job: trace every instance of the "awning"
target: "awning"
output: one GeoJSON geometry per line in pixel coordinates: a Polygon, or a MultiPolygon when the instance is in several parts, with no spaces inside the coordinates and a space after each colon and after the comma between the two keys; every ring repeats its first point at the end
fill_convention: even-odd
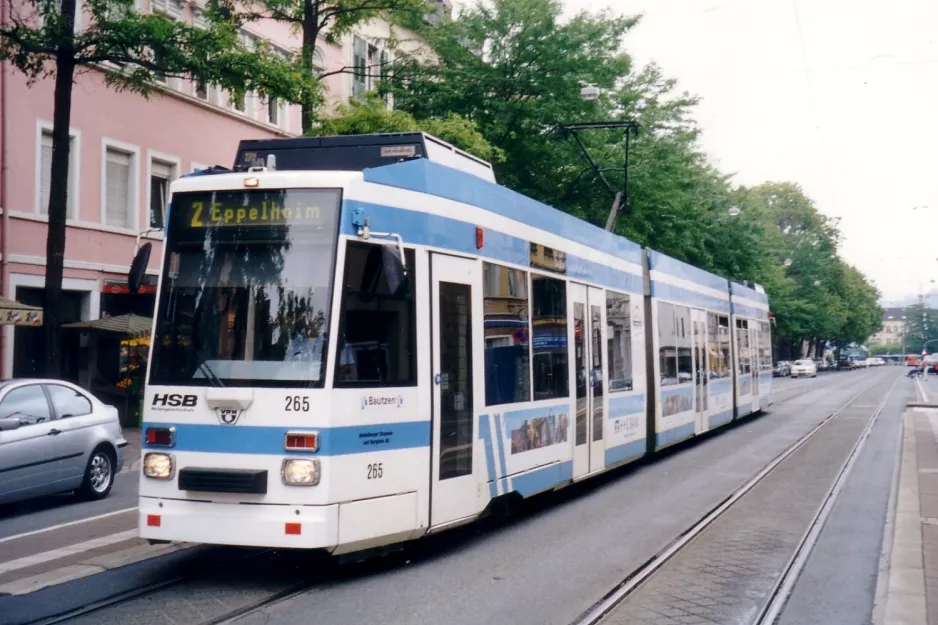
{"type": "Polygon", "coordinates": [[[43,314],[41,308],[20,303],[6,298],[0,297],[0,325],[37,326],[41,326],[43,322],[43,314]]]}
{"type": "Polygon", "coordinates": [[[151,333],[152,323],[152,318],[140,316],[133,314],[127,314],[103,318],[95,320],[64,324],[62,328],[94,332],[111,333],[134,338],[147,336],[151,333]]]}

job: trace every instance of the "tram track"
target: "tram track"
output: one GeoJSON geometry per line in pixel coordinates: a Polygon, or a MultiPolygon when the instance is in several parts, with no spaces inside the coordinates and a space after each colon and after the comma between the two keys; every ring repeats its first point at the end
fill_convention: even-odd
{"type": "MultiPolygon", "coordinates": [[[[804,435],[779,454],[755,475],[705,514],[695,523],[656,554],[628,574],[602,598],[573,621],[573,625],[604,625],[610,616],[655,576],[659,574],[742,500],[761,485],[793,456],[801,450],[864,395],[879,392],[880,384],[870,388],[863,388],[804,435]]],[[[868,419],[862,431],[846,457],[797,545],[752,621],[751,625],[772,625],[777,621],[794,586],[809,557],[840,492],[847,480],[856,460],[901,376],[894,379],[878,405],[868,419]]],[[[789,401],[813,390],[807,390],[785,400],[789,401]]]]}
{"type": "MultiPolygon", "coordinates": [[[[68,622],[88,622],[86,617],[142,599],[155,598],[165,592],[179,591],[191,585],[196,586],[205,581],[200,573],[175,576],[122,592],[87,605],[52,616],[28,622],[23,625],[55,625],[68,622]]],[[[201,621],[192,621],[198,625],[229,623],[270,606],[283,602],[316,588],[328,577],[337,575],[341,577],[353,576],[357,573],[342,572],[328,565],[315,575],[298,583],[286,584],[281,588],[201,621]]],[[[774,404],[778,406],[794,400],[804,395],[822,388],[812,380],[807,385],[781,389],[774,404]]],[[[864,387],[836,411],[830,415],[786,451],[785,457],[790,454],[846,407],[869,389],[864,387]]],[[[248,568],[250,560],[263,558],[278,553],[277,549],[264,549],[232,559],[231,566],[248,568]]],[[[850,381],[850,386],[862,385],[874,375],[869,372],[850,381]]],[[[224,550],[220,547],[204,546],[204,559],[211,560],[208,550],[224,550]]],[[[769,465],[773,467],[784,458],[778,457],[769,465]]],[[[661,560],[663,552],[652,560],[661,560]]],[[[758,476],[764,475],[765,468],[758,476]]],[[[201,557],[193,555],[193,559],[201,557]]]]}

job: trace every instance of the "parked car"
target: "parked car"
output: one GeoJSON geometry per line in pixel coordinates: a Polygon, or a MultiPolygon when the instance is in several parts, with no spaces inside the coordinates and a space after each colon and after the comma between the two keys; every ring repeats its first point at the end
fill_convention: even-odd
{"type": "Polygon", "coordinates": [[[790,363],[787,361],[779,361],[775,366],[773,370],[773,377],[784,377],[790,375],[790,363]]]}
{"type": "Polygon", "coordinates": [[[116,408],[103,403],[80,387],[64,381],[47,379],[20,379],[0,383],[0,504],[54,493],[77,491],[85,499],[103,499],[111,491],[116,474],[122,469],[127,442],[123,437],[116,408]]]}
{"type": "Polygon", "coordinates": [[[848,356],[841,356],[837,362],[837,370],[851,370],[856,368],[856,364],[854,360],[848,356]]]}
{"type": "Polygon", "coordinates": [[[802,377],[817,377],[817,367],[813,360],[806,359],[794,361],[791,367],[791,378],[802,377]]]}

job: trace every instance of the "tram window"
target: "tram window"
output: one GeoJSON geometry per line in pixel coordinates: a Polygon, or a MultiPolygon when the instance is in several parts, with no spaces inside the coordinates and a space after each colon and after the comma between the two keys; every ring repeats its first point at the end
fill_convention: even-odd
{"type": "Polygon", "coordinates": [[[723,368],[723,377],[730,377],[732,366],[731,353],[730,325],[728,316],[720,316],[718,319],[718,338],[720,351],[722,352],[723,368]]]}
{"type": "Polygon", "coordinates": [[[678,384],[677,351],[677,336],[675,325],[674,305],[658,301],[657,310],[657,317],[659,341],[659,355],[660,385],[664,387],[678,384]]]}
{"type": "Polygon", "coordinates": [[[531,283],[533,314],[532,320],[533,368],[533,387],[535,400],[569,397],[566,292],[566,281],[532,274],[531,283]]]}
{"type": "Polygon", "coordinates": [[[681,384],[693,381],[692,364],[690,312],[687,307],[679,306],[675,306],[675,328],[677,341],[678,367],[678,383],[681,384]]]}
{"type": "Polygon", "coordinates": [[[760,372],[770,372],[772,368],[771,337],[769,324],[761,321],[759,325],[760,330],[759,337],[759,346],[760,372]]]}
{"type": "Polygon", "coordinates": [[[729,338],[726,318],[708,313],[707,326],[709,361],[709,374],[711,379],[728,378],[730,374],[729,365],[729,338]]]}
{"type": "Polygon", "coordinates": [[[335,388],[416,386],[416,344],[414,278],[414,250],[405,250],[405,258],[408,271],[408,288],[404,293],[392,295],[380,263],[380,245],[348,242],[346,250],[335,379],[335,388]]]}
{"type": "Polygon", "coordinates": [[[751,356],[748,326],[747,320],[737,319],[736,323],[737,341],[737,345],[739,360],[739,365],[738,370],[741,375],[751,374],[752,370],[751,365],[751,356]]]}
{"type": "Polygon", "coordinates": [[[633,390],[632,369],[632,345],[630,309],[630,300],[629,296],[607,290],[606,296],[607,344],[609,375],[609,392],[633,390]]]}
{"type": "Polygon", "coordinates": [[[576,398],[576,436],[575,445],[578,446],[587,443],[587,391],[588,377],[586,357],[585,316],[585,307],[583,303],[574,302],[574,324],[575,330],[574,335],[576,382],[575,394],[576,398]]]}
{"type": "Polygon", "coordinates": [[[484,314],[484,355],[486,406],[530,401],[530,329],[527,272],[489,263],[483,263],[484,314]]]}

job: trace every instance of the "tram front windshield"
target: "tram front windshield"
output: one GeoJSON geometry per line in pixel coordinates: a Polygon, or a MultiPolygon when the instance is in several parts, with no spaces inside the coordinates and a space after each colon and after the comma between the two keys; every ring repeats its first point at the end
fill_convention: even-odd
{"type": "Polygon", "coordinates": [[[171,207],[149,383],[161,385],[292,387],[317,387],[323,384],[329,334],[329,312],[337,239],[337,224],[341,193],[333,189],[292,189],[284,190],[253,190],[175,194],[171,207]]]}

